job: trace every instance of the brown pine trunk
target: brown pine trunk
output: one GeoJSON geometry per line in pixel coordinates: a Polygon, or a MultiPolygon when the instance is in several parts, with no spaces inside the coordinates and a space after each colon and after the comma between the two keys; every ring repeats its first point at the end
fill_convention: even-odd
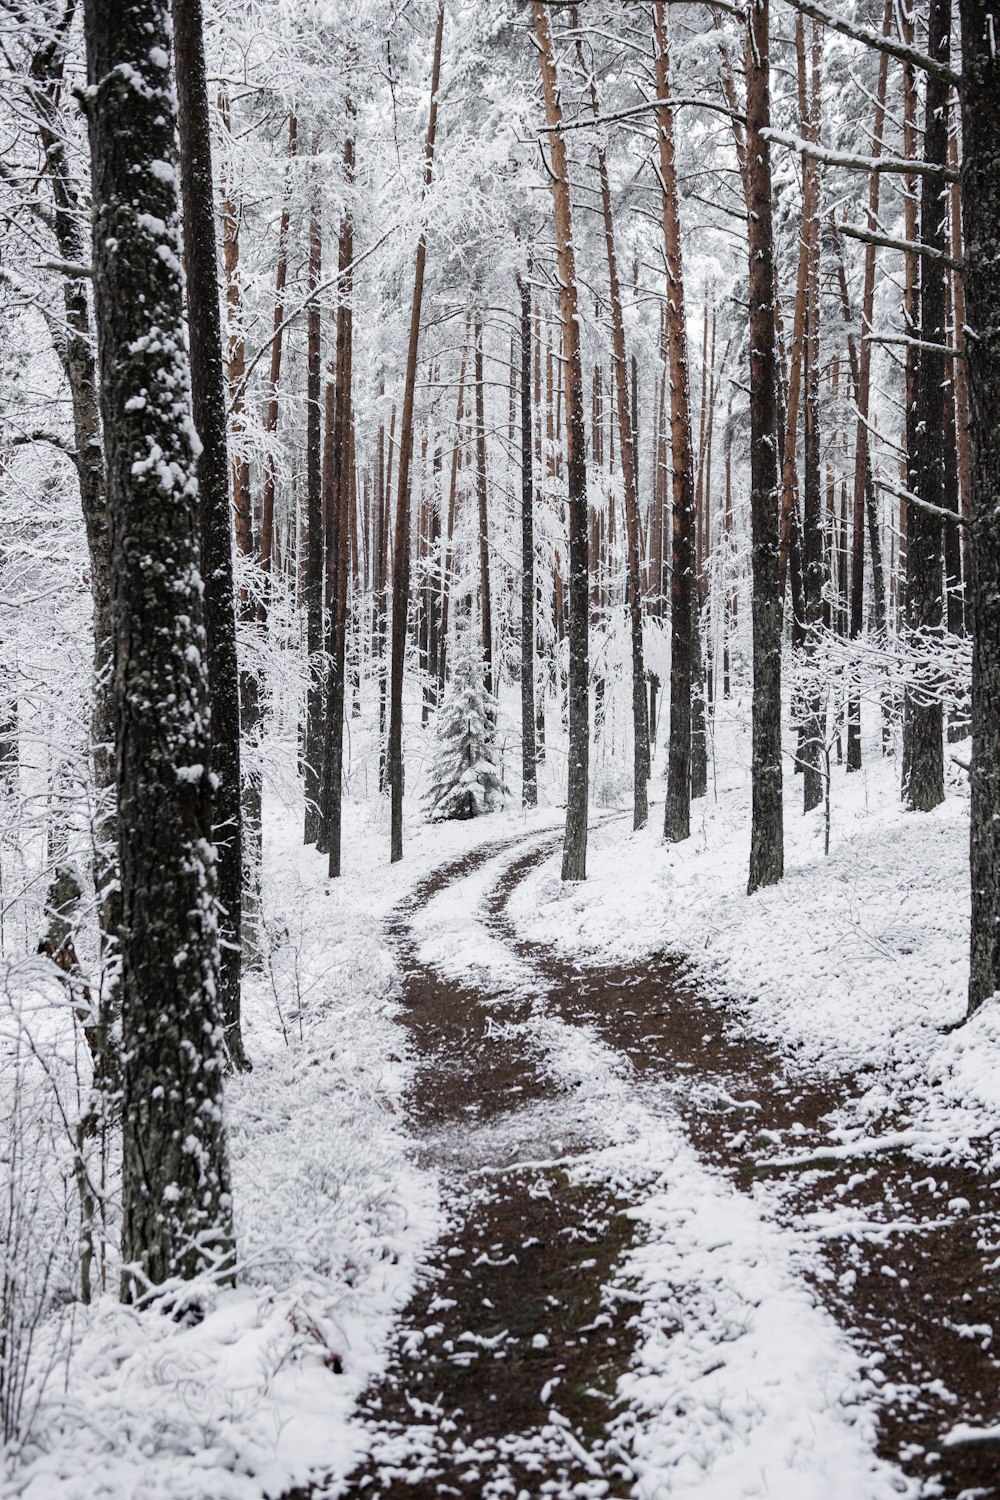
{"type": "MultiPolygon", "coordinates": [[[[926,255],[920,257],[919,336],[914,443],[910,451],[911,481],[908,488],[931,506],[942,507],[945,433],[945,264],[926,255]]],[[[912,503],[907,506],[905,625],[910,640],[915,646],[932,645],[942,627],[943,539],[941,516],[912,503]]],[[[905,691],[903,731],[903,798],[909,809],[929,812],[944,799],[943,714],[941,702],[912,684],[905,691]]],[[[925,85],[924,161],[931,164],[947,165],[948,84],[931,73],[925,85]]],[[[945,254],[945,205],[947,189],[939,177],[926,175],[921,180],[920,233],[922,244],[945,254]]],[[[928,22],[927,51],[932,57],[947,62],[950,52],[951,0],[931,0],[928,22]]]]}
{"type": "MultiPolygon", "coordinates": [[[[275,286],[275,304],[273,320],[267,404],[264,423],[265,432],[270,439],[277,429],[279,414],[278,389],[282,359],[284,304],[287,266],[290,207],[287,192],[280,221],[275,286]]],[[[265,455],[263,483],[260,556],[263,579],[259,616],[262,622],[266,619],[275,535],[274,511],[276,484],[275,458],[269,442],[265,455]]],[[[289,160],[297,154],[297,119],[294,114],[289,117],[289,160]]]]}
{"type": "MultiPolygon", "coordinates": [[[[689,837],[692,763],[692,689],[695,676],[696,624],[696,512],[683,273],[672,111],[664,105],[656,111],[664,245],[668,281],[667,320],[670,381],[670,417],[672,472],[671,662],[670,721],[664,836],[671,843],[689,837]]],[[[665,16],[662,0],[657,0],[653,7],[656,90],[660,101],[670,97],[670,79],[665,16]]]]}
{"type": "Polygon", "coordinates": [[[476,487],[479,539],[481,639],[487,691],[493,696],[496,691],[493,664],[493,638],[489,543],[488,490],[484,389],[483,327],[477,320],[474,330],[474,364],[476,443],[476,487]]]}
{"type": "MultiPolygon", "coordinates": [[[[322,725],[324,686],[320,658],[323,646],[323,594],[325,543],[322,520],[322,426],[321,383],[322,376],[321,309],[316,293],[321,277],[321,220],[315,188],[310,210],[308,281],[309,302],[307,325],[306,553],[302,594],[305,602],[308,669],[308,681],[304,743],[305,813],[304,842],[315,843],[321,830],[321,772],[323,741],[322,725]]],[[[313,154],[318,154],[318,138],[313,139],[313,154]]]]}
{"type": "Polygon", "coordinates": [[[542,0],[532,0],[532,18],[538,47],[547,123],[550,128],[551,179],[558,260],[568,434],[569,623],[569,725],[567,811],[562,866],[562,880],[583,880],[586,876],[589,787],[589,572],[584,402],[576,273],[567,154],[562,132],[562,106],[547,9],[542,0]]]}
{"type": "MultiPolygon", "coordinates": [[[[426,234],[420,233],[417,248],[401,421],[393,575],[393,597],[389,732],[387,776],[391,791],[391,863],[402,859],[404,775],[402,740],[403,691],[410,584],[410,475],[413,443],[413,421],[421,311],[426,260],[426,234]]],[[[444,0],[440,0],[435,32],[428,127],[425,145],[424,185],[429,187],[432,175],[436,134],[445,7],[444,0]]]]}
{"type": "Polygon", "coordinates": [[[777,461],[777,354],[770,148],[765,133],[770,123],[768,0],[751,0],[746,41],[748,235],[750,316],[752,595],[754,679],[752,718],[752,809],[749,893],[781,880],[783,872],[783,820],[781,742],[781,650],[782,604],[779,575],[779,481],[777,461]]]}
{"type": "MultiPolygon", "coordinates": [[[[820,435],[820,391],[819,338],[820,294],[819,173],[816,161],[803,156],[803,234],[808,259],[803,347],[804,429],[803,543],[804,650],[807,660],[814,656],[822,623],[823,589],[825,580],[820,435]]],[[[823,801],[822,765],[824,738],[822,695],[814,683],[804,695],[799,747],[803,773],[803,812],[810,812],[823,801]]],[[[810,65],[807,61],[804,23],[800,12],[796,17],[796,45],[799,67],[799,90],[804,132],[809,141],[820,140],[818,56],[819,50],[819,26],[814,20],[810,65]]]]}
{"type": "MultiPolygon", "coordinates": [[[[623,311],[615,235],[609,171],[605,149],[599,143],[597,155],[609,280],[612,327],[613,380],[615,391],[621,458],[627,545],[627,586],[632,658],[633,778],[634,794],[633,825],[636,829],[645,826],[648,818],[649,736],[644,664],[638,494],[634,413],[630,407],[623,311]]],[[[599,116],[600,108],[594,74],[589,70],[591,105],[595,118],[599,116]]],[[[582,72],[587,72],[582,43],[577,41],[577,53],[582,72]]]]}

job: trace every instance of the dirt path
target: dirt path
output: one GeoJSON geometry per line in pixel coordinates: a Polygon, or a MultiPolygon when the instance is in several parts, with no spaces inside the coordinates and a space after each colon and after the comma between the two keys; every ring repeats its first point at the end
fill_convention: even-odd
{"type": "MultiPolygon", "coordinates": [[[[482,903],[489,929],[532,971],[531,983],[495,987],[447,979],[421,959],[412,921],[433,897],[477,870],[517,840],[485,847],[434,873],[393,916],[391,932],[403,976],[403,1006],[420,1064],[409,1107],[424,1158],[442,1173],[450,1222],[406,1316],[385,1379],[367,1396],[361,1416],[370,1433],[369,1459],[347,1485],[350,1496],[610,1496],[631,1494],[633,1471],[606,1428],[617,1379],[628,1365],[636,1337],[627,1304],[601,1294],[636,1232],[610,1186],[578,1186],[557,1165],[594,1147],[587,1122],[534,1039],[532,1023],[543,1012],[591,1029],[632,1065],[637,1088],[665,1084],[701,1158],[754,1192],[764,1159],[829,1150],[829,1114],[848,1097],[848,1088],[799,1078],[778,1054],[737,1034],[728,1012],[700,997],[676,962],[665,956],[630,968],[581,969],[518,939],[505,912],[509,894],[554,845],[536,841],[503,872],[482,903]]],[[[768,1195],[779,1219],[816,1237],[819,1296],[865,1348],[884,1352],[882,1453],[944,1497],[1000,1497],[997,1450],[939,1450],[939,1437],[959,1420],[989,1421],[997,1410],[998,1369],[991,1332],[1000,1326],[1000,1289],[992,1264],[1000,1250],[1000,1226],[988,1185],[972,1164],[937,1177],[899,1153],[781,1174],[768,1195]]]]}

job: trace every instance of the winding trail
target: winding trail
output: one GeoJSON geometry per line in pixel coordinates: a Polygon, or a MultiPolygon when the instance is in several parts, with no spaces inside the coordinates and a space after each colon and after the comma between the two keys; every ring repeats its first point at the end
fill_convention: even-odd
{"type": "Polygon", "coordinates": [[[792,1062],[739,1032],[733,1013],[699,995],[678,961],[666,955],[629,967],[580,967],[519,938],[506,911],[510,894],[558,843],[536,836],[488,844],[434,872],[391,916],[390,934],[400,966],[403,1010],[419,1065],[408,1107],[423,1160],[441,1174],[449,1222],[402,1323],[385,1378],[366,1396],[360,1417],[368,1433],[368,1458],[339,1493],[370,1498],[670,1495],[675,1487],[668,1471],[651,1483],[633,1454],[634,1423],[622,1420],[619,1383],[634,1360],[642,1325],[622,1270],[643,1235],[626,1183],[611,1173],[576,1168],[606,1147],[615,1130],[581,1082],[590,1058],[613,1056],[618,1092],[607,1096],[606,1113],[634,1096],[651,1115],[679,1121],[700,1163],[753,1198],[753,1207],[801,1241],[812,1291],[872,1361],[870,1401],[879,1401],[879,1454],[911,1478],[909,1494],[1000,1497],[998,1450],[971,1445],[941,1451],[940,1436],[961,1420],[988,1423],[1000,1400],[992,1333],[1000,1328],[1000,1223],[990,1187],[973,1161],[938,1178],[900,1149],[861,1158],[832,1145],[830,1116],[859,1089],[857,1080],[819,1081],[798,1075],[792,1062]],[[428,914],[443,901],[467,919],[463,946],[476,945],[472,960],[429,940],[428,914]],[[797,1169],[767,1165],[794,1157],[797,1169]]]}

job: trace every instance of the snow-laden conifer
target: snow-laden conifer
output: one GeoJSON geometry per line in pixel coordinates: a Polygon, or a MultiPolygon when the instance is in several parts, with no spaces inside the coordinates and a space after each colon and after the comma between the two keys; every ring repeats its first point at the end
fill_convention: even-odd
{"type": "Polygon", "coordinates": [[[495,758],[494,733],[496,702],[486,687],[482,651],[470,630],[464,630],[456,643],[452,683],[439,715],[437,729],[439,745],[431,770],[431,784],[425,800],[429,820],[466,819],[501,808],[508,791],[495,758]]]}

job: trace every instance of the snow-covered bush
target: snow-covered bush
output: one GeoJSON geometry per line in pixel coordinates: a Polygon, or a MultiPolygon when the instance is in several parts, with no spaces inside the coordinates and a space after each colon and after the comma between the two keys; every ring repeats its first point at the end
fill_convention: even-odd
{"type": "Polygon", "coordinates": [[[508,792],[495,758],[494,733],[497,705],[487,689],[481,652],[471,632],[466,629],[456,643],[452,682],[438,718],[437,730],[439,745],[430,772],[430,786],[425,798],[428,820],[468,819],[501,807],[508,792]]]}

